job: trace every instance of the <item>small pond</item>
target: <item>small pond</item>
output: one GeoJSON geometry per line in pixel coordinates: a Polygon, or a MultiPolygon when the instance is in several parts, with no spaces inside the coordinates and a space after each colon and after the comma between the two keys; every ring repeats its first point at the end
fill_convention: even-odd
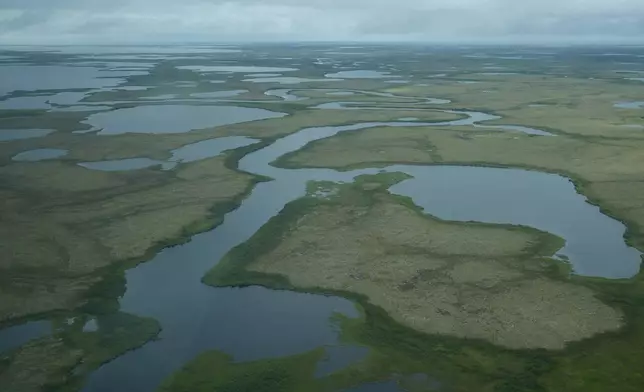
{"type": "Polygon", "coordinates": [[[164,105],[155,105],[151,106],[141,106],[93,114],[84,122],[92,126],[94,130],[100,130],[99,135],[111,135],[127,133],[181,133],[197,129],[201,129],[265,119],[282,117],[287,114],[262,109],[227,106],[164,105]]]}

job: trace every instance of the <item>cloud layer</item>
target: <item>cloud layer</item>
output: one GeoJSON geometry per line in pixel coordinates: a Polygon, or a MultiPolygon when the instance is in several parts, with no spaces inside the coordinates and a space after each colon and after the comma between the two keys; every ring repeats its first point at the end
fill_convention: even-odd
{"type": "Polygon", "coordinates": [[[589,43],[615,41],[644,43],[644,0],[359,0],[91,0],[0,0],[0,44],[129,43],[161,42],[292,41],[376,41],[387,40],[441,42],[584,42],[589,43]]]}

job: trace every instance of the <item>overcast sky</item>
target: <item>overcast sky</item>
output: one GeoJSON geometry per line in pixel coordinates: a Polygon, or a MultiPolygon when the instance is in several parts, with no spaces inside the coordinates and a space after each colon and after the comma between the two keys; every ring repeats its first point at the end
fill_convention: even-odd
{"type": "Polygon", "coordinates": [[[178,42],[283,41],[376,41],[479,42],[494,41],[517,42],[607,42],[644,43],[644,0],[0,0],[0,44],[135,43],[178,42]]]}

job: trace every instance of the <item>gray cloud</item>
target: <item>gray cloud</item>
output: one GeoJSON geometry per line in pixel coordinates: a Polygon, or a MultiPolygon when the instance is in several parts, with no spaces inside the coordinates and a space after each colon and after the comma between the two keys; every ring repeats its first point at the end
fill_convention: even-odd
{"type": "Polygon", "coordinates": [[[354,40],[472,41],[614,41],[644,42],[644,0],[360,0],[74,0],[0,0],[0,44],[116,43],[141,42],[299,40],[354,40]]]}

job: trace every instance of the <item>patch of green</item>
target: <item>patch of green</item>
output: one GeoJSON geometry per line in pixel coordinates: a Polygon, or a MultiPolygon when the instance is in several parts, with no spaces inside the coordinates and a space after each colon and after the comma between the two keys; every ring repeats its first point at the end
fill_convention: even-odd
{"type": "Polygon", "coordinates": [[[121,312],[98,316],[92,321],[96,327],[95,331],[89,330],[83,331],[84,326],[80,323],[76,324],[67,331],[62,333],[62,338],[68,350],[80,350],[83,354],[82,359],[72,372],[68,373],[64,382],[50,387],[52,391],[58,391],[63,392],[80,390],[84,383],[85,377],[105,363],[129,351],[140,347],[151,340],[155,339],[161,329],[159,324],[155,319],[141,317],[121,312]]]}
{"type": "MultiPolygon", "coordinates": [[[[247,270],[245,267],[254,260],[255,255],[268,251],[278,245],[282,237],[273,234],[278,233],[287,233],[295,217],[300,216],[303,212],[312,208],[322,202],[314,197],[307,197],[292,203],[277,216],[272,219],[257,232],[251,241],[237,246],[203,277],[203,282],[216,287],[235,286],[241,287],[255,285],[260,285],[273,288],[295,290],[296,288],[283,275],[259,273],[247,270]]],[[[362,186],[366,183],[377,184],[380,191],[392,186],[410,177],[403,173],[381,173],[375,176],[358,176],[355,181],[356,186],[362,186]]],[[[332,191],[338,189],[336,184],[329,182],[310,182],[307,186],[309,193],[319,189],[332,191]]],[[[361,203],[369,203],[369,196],[365,193],[352,191],[351,196],[362,200],[361,203]]],[[[336,199],[332,197],[323,201],[323,203],[334,203],[336,199]]]]}
{"type": "MultiPolygon", "coordinates": [[[[352,204],[361,205],[372,205],[374,194],[387,193],[387,189],[400,182],[410,178],[407,174],[396,172],[358,176],[352,185],[344,186],[329,182],[309,182],[307,186],[308,196],[292,202],[258,231],[251,240],[234,248],[214,267],[201,280],[206,284],[218,287],[243,287],[257,285],[278,289],[296,290],[310,292],[333,292],[333,290],[325,290],[310,287],[303,290],[292,285],[286,276],[276,274],[264,273],[252,271],[246,268],[259,255],[267,253],[274,249],[291,230],[297,219],[321,204],[332,205],[352,204]],[[328,195],[323,197],[315,197],[318,190],[328,195]]],[[[562,238],[527,227],[514,225],[500,225],[474,222],[462,223],[454,222],[454,224],[470,225],[480,227],[503,227],[514,230],[526,230],[540,234],[540,239],[529,252],[543,257],[552,275],[559,277],[569,275],[569,267],[567,263],[549,258],[565,244],[562,238]]],[[[426,215],[416,206],[411,198],[397,195],[390,195],[399,202],[426,218],[437,219],[426,215]]],[[[352,298],[363,298],[355,293],[342,292],[342,295],[352,298]]]]}
{"type": "Polygon", "coordinates": [[[72,346],[80,348],[87,353],[84,363],[89,367],[96,367],[121,354],[141,345],[157,336],[160,331],[159,323],[155,320],[150,318],[145,318],[125,313],[119,312],[108,315],[98,316],[95,320],[97,331],[75,331],[63,336],[66,342],[72,346]]]}
{"type": "MultiPolygon", "coordinates": [[[[329,110],[313,109],[306,107],[296,111],[291,115],[285,117],[228,125],[216,128],[217,134],[223,136],[233,136],[237,135],[250,137],[269,138],[291,134],[306,128],[325,126],[342,126],[355,124],[363,122],[390,122],[402,117],[417,117],[424,122],[437,122],[461,119],[462,115],[446,113],[437,110],[411,111],[402,109],[392,110],[329,110]]],[[[272,110],[278,110],[277,105],[266,103],[252,105],[244,104],[249,107],[268,108],[272,110]]]]}
{"type": "Polygon", "coordinates": [[[553,354],[554,365],[552,371],[542,376],[542,382],[548,391],[559,392],[590,392],[619,391],[632,392],[644,390],[644,272],[640,272],[639,276],[627,281],[614,281],[603,279],[574,278],[592,287],[599,292],[604,301],[614,306],[619,306],[626,314],[627,324],[620,332],[606,335],[601,338],[575,344],[564,352],[553,354]]]}
{"type": "Polygon", "coordinates": [[[231,357],[221,352],[213,351],[201,355],[164,382],[160,388],[159,392],[293,392],[308,391],[313,392],[321,390],[314,380],[314,374],[317,362],[324,356],[324,349],[321,348],[304,354],[288,357],[241,363],[235,363],[231,357]]]}
{"type": "MultiPolygon", "coordinates": [[[[309,183],[309,195],[324,191],[325,197],[306,197],[292,203],[260,230],[249,242],[234,249],[203,278],[205,283],[218,286],[262,285],[273,288],[338,295],[354,300],[360,304],[362,315],[356,319],[336,315],[336,321],[342,330],[342,342],[370,347],[370,353],[366,359],[325,378],[322,384],[332,390],[340,386],[344,388],[419,374],[427,374],[446,390],[455,391],[525,392],[568,391],[638,391],[644,389],[644,355],[639,355],[644,349],[644,284],[641,278],[616,282],[607,280],[576,277],[569,278],[569,265],[546,257],[542,261],[552,266],[542,272],[553,279],[570,280],[593,289],[604,302],[623,311],[627,321],[627,327],[618,332],[602,334],[580,342],[568,344],[563,351],[550,351],[541,349],[517,350],[503,348],[481,341],[421,333],[394,320],[381,308],[370,304],[365,296],[345,291],[295,287],[285,276],[274,274],[263,274],[245,269],[260,255],[269,252],[279,244],[300,216],[321,203],[328,204],[341,203],[350,198],[352,203],[369,203],[370,193],[379,193],[391,185],[405,179],[394,174],[381,174],[379,178],[368,176],[359,177],[355,185],[346,186],[329,183],[309,183]],[[369,185],[380,182],[382,186],[369,185]]],[[[544,256],[549,256],[562,246],[561,238],[554,238],[532,251],[544,256]]],[[[401,203],[413,203],[406,198],[399,198],[401,203]]],[[[314,390],[315,381],[311,381],[311,386],[304,390],[314,390]]]]}
{"type": "Polygon", "coordinates": [[[55,322],[57,332],[52,336],[33,341],[13,351],[6,357],[1,358],[0,375],[0,390],[21,392],[47,390],[45,391],[68,392],[80,390],[84,384],[85,377],[103,364],[129,351],[137,348],[156,337],[161,329],[155,320],[120,312],[95,316],[85,315],[77,315],[71,325],[62,320],[55,322]],[[90,322],[94,325],[90,328],[85,325],[90,322]]]}
{"type": "MultiPolygon", "coordinates": [[[[0,129],[53,129],[61,132],[69,133],[73,131],[90,129],[89,125],[81,123],[87,117],[87,112],[52,112],[45,110],[8,110],[4,111],[0,110],[0,118],[1,120],[0,129]]],[[[28,141],[33,143],[33,140],[28,141]]]]}
{"type": "Polygon", "coordinates": [[[492,391],[496,392],[517,391],[545,391],[539,387],[539,377],[552,368],[553,361],[548,357],[548,352],[544,350],[509,350],[480,341],[425,334],[404,326],[394,320],[382,309],[366,303],[360,303],[364,310],[362,317],[355,319],[337,316],[342,332],[342,340],[346,343],[366,345],[372,349],[367,359],[333,375],[334,379],[343,379],[347,382],[357,384],[381,380],[396,374],[408,375],[417,374],[428,374],[453,391],[492,391]]]}
{"type": "MultiPolygon", "coordinates": [[[[82,289],[74,303],[66,302],[63,311],[33,313],[19,319],[11,319],[5,324],[12,325],[20,321],[60,316],[56,329],[64,331],[56,334],[57,344],[47,341],[33,343],[38,347],[27,346],[28,351],[20,351],[12,357],[3,359],[10,384],[18,387],[6,390],[28,391],[20,385],[28,385],[38,391],[44,385],[50,385],[52,390],[75,391],[82,387],[84,377],[104,363],[142,345],[157,336],[160,328],[155,320],[119,313],[119,299],[126,290],[125,271],[153,257],[160,249],[188,242],[194,234],[212,229],[221,223],[225,214],[236,208],[258,182],[267,180],[260,177],[252,177],[236,197],[217,201],[208,212],[195,221],[182,228],[176,237],[153,244],[143,255],[119,261],[92,271],[90,275],[70,278],[78,281],[87,280],[87,288],[82,289]],[[82,326],[89,316],[95,317],[99,328],[96,332],[82,332],[82,326]],[[67,325],[66,320],[74,317],[78,319],[71,326],[67,325]],[[68,361],[57,360],[64,355],[72,359],[68,361]]],[[[243,153],[259,147],[255,145],[226,155],[225,164],[227,169],[236,170],[236,162],[243,153]]],[[[59,269],[53,267],[50,276],[40,267],[38,276],[52,284],[51,277],[65,274],[59,269]]],[[[109,217],[117,221],[121,218],[109,217]]],[[[27,286],[25,294],[30,294],[27,286]]],[[[1,382],[0,390],[5,390],[1,382]]]]}
{"type": "Polygon", "coordinates": [[[87,299],[81,308],[81,311],[92,314],[100,315],[101,314],[109,314],[118,311],[120,306],[118,299],[126,292],[126,279],[123,271],[108,267],[108,271],[103,271],[102,279],[88,290],[85,295],[87,299]]]}
{"type": "Polygon", "coordinates": [[[629,245],[644,249],[644,211],[638,197],[644,190],[641,172],[637,170],[643,162],[641,152],[644,145],[641,141],[562,135],[555,137],[532,136],[509,132],[474,130],[463,127],[441,128],[401,128],[375,128],[362,132],[349,132],[311,143],[294,153],[284,155],[276,162],[277,166],[287,168],[318,167],[332,168],[342,171],[367,167],[382,167],[395,164],[430,165],[457,165],[519,168],[556,174],[568,177],[573,181],[578,191],[589,198],[589,202],[600,207],[602,212],[625,223],[628,229],[625,236],[629,245]],[[426,142],[431,143],[432,148],[422,147],[426,142]]]}

